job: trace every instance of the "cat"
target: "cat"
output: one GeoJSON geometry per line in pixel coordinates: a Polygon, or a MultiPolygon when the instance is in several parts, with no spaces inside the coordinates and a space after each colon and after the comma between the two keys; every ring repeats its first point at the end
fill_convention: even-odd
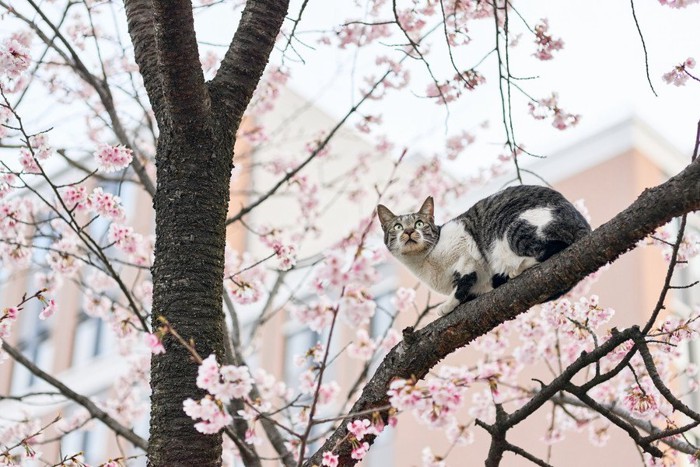
{"type": "MultiPolygon", "coordinates": [[[[530,185],[521,185],[507,188],[479,201],[462,214],[440,226],[434,223],[434,203],[431,196],[426,199],[417,213],[397,215],[381,204],[377,206],[377,214],[384,233],[384,243],[392,254],[432,289],[450,297],[438,309],[439,314],[446,315],[460,304],[486,293],[566,248],[590,232],[591,227],[581,213],[557,191],[546,187],[530,185]]],[[[567,290],[550,297],[547,301],[555,299],[565,294],[567,290]]]]}

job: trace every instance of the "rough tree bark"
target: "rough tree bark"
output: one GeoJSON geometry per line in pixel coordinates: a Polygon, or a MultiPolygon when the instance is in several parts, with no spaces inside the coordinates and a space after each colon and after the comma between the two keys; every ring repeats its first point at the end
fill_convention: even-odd
{"type": "MultiPolygon", "coordinates": [[[[155,261],[152,272],[154,284],[152,326],[157,328],[161,315],[186,339],[192,340],[201,355],[217,354],[221,358],[224,354],[224,317],[222,308],[225,226],[235,133],[265,67],[288,8],[288,0],[248,0],[235,36],[216,78],[210,83],[204,82],[193,24],[192,6],[189,0],[125,0],[127,19],[137,61],[157,120],[160,133],[156,155],[157,187],[154,202],[156,217],[156,238],[155,261]]],[[[165,338],[166,354],[153,357],[151,372],[151,414],[148,456],[150,466],[215,466],[221,463],[221,436],[202,435],[193,428],[193,420],[184,414],[182,403],[188,397],[199,398],[204,395],[195,385],[197,368],[184,348],[173,340],[165,338]]]]}
{"type": "MultiPolygon", "coordinates": [[[[393,378],[422,378],[443,358],[504,322],[512,319],[557,292],[571,287],[588,275],[631,249],[657,227],[682,214],[700,209],[700,157],[679,174],[665,183],[644,192],[632,205],[586,237],[546,262],[525,272],[492,292],[460,306],[448,315],[431,323],[418,331],[404,330],[404,340],[389,352],[363,390],[361,396],[348,413],[365,412],[374,408],[387,421],[389,399],[386,393],[393,378]]],[[[349,417],[338,422],[338,428],[305,463],[307,467],[320,465],[323,451],[332,451],[339,456],[339,466],[352,466],[358,462],[350,457],[352,447],[348,439],[347,422],[363,417],[349,417]]],[[[365,438],[372,444],[374,437],[365,438]]]]}

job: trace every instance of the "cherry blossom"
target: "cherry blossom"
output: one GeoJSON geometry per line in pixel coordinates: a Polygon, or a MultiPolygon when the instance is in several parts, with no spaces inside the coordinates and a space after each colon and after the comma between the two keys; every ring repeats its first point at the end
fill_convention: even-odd
{"type": "Polygon", "coordinates": [[[87,198],[87,206],[89,210],[109,220],[120,222],[125,219],[125,213],[121,203],[120,197],[106,192],[100,187],[96,187],[87,198]]]}
{"type": "Polygon", "coordinates": [[[529,113],[536,119],[540,120],[552,118],[552,126],[560,130],[566,129],[576,125],[580,119],[580,115],[572,114],[565,111],[559,107],[557,93],[552,93],[550,97],[541,99],[536,102],[528,102],[529,113]]]}
{"type": "Polygon", "coordinates": [[[356,338],[348,347],[348,355],[353,358],[365,361],[367,361],[371,359],[375,353],[376,345],[370,337],[365,329],[359,329],[356,334],[356,338]]]}
{"type": "Polygon", "coordinates": [[[157,355],[165,352],[165,349],[159,337],[155,334],[149,333],[144,334],[144,339],[151,352],[152,353],[157,355]]]}
{"type": "Polygon", "coordinates": [[[26,45],[21,43],[15,39],[10,39],[3,42],[2,46],[0,46],[0,68],[7,77],[11,79],[16,79],[30,66],[30,58],[29,51],[26,45]]]}
{"type": "Polygon", "coordinates": [[[291,314],[293,317],[309,327],[313,331],[319,332],[330,325],[333,319],[334,314],[334,310],[330,301],[326,298],[322,296],[320,301],[309,305],[297,306],[290,305],[289,307],[291,314]]]}
{"type": "Polygon", "coordinates": [[[358,460],[362,460],[366,455],[369,450],[369,443],[367,442],[363,442],[352,449],[351,456],[352,458],[358,460]]]}
{"type": "Polygon", "coordinates": [[[564,44],[561,39],[554,39],[553,36],[549,35],[549,21],[545,18],[535,25],[535,33],[536,37],[535,42],[537,45],[537,50],[533,55],[541,60],[551,60],[553,57],[553,52],[562,49],[564,44]]]}
{"type": "Polygon", "coordinates": [[[339,302],[339,312],[344,319],[353,326],[360,326],[369,323],[370,318],[374,315],[376,307],[376,302],[372,300],[367,291],[364,287],[353,286],[349,286],[339,302]]]}
{"type": "Polygon", "coordinates": [[[57,310],[56,304],[54,299],[47,299],[41,300],[45,305],[39,315],[39,319],[45,320],[52,316],[57,310]]]}
{"type": "Polygon", "coordinates": [[[422,451],[422,467],[446,467],[446,462],[442,460],[439,456],[434,455],[430,447],[425,446],[422,451]]]}
{"type": "Polygon", "coordinates": [[[622,401],[623,405],[636,417],[644,419],[649,419],[655,416],[658,409],[659,402],[657,397],[649,385],[635,385],[626,390],[626,395],[622,401]]]}
{"type": "Polygon", "coordinates": [[[336,467],[339,465],[339,461],[338,456],[329,451],[323,452],[322,466],[331,467],[336,467]]]}
{"type": "Polygon", "coordinates": [[[196,430],[204,434],[213,434],[217,433],[226,426],[233,422],[233,418],[225,410],[220,401],[209,396],[206,396],[198,402],[190,398],[186,399],[183,403],[183,407],[186,414],[195,420],[200,419],[202,420],[194,424],[196,430]]]}
{"type": "Polygon", "coordinates": [[[60,189],[61,198],[68,209],[72,210],[81,211],[86,208],[87,190],[84,186],[79,186],[73,185],[60,189]]]}
{"type": "Polygon", "coordinates": [[[682,63],[674,67],[670,72],[664,73],[662,77],[665,82],[677,86],[683,86],[687,81],[690,76],[691,76],[687,70],[694,68],[696,63],[694,58],[689,57],[682,63]]]}
{"type": "Polygon", "coordinates": [[[108,173],[124,169],[130,164],[133,158],[133,154],[132,150],[123,146],[112,146],[105,144],[101,144],[95,152],[94,156],[101,170],[108,173]]]}
{"type": "Polygon", "coordinates": [[[660,4],[668,6],[672,8],[684,8],[692,4],[696,3],[700,0],[659,0],[660,4]]]}

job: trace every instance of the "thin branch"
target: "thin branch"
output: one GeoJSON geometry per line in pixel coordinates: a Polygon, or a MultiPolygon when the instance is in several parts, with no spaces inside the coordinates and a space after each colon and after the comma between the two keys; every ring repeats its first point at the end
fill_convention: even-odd
{"type": "Polygon", "coordinates": [[[654,89],[650,76],[649,71],[649,67],[648,54],[641,28],[637,18],[634,4],[634,0],[630,0],[630,4],[633,17],[635,25],[637,29],[641,42],[643,49],[646,75],[648,83],[654,95],[658,98],[658,95],[654,89]]]}
{"type": "Polygon", "coordinates": [[[3,340],[2,345],[2,349],[8,353],[12,358],[23,366],[33,374],[57,389],[60,393],[83,407],[95,418],[102,422],[118,435],[128,440],[135,446],[145,451],[147,448],[147,441],[137,435],[94,404],[89,398],[81,395],[72,390],[60,381],[44,371],[25,357],[16,349],[3,340]]]}

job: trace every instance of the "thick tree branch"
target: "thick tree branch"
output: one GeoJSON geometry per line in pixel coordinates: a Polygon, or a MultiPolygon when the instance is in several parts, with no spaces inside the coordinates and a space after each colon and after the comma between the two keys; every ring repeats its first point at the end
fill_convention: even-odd
{"type": "Polygon", "coordinates": [[[125,0],[125,6],[128,29],[134,49],[134,56],[144,83],[150,102],[156,116],[156,120],[160,122],[163,117],[164,103],[162,78],[158,70],[158,62],[156,52],[155,24],[152,3],[148,0],[125,0]]]}
{"type": "Polygon", "coordinates": [[[288,9],[289,0],[247,0],[240,22],[233,39],[216,75],[211,84],[212,95],[216,97],[213,101],[220,103],[219,114],[226,115],[229,131],[235,132],[264,70],[288,9]]]}
{"type": "MultiPolygon", "coordinates": [[[[386,419],[388,411],[380,409],[388,403],[387,389],[394,378],[424,377],[441,359],[502,323],[514,318],[553,294],[571,287],[585,277],[632,248],[657,227],[680,215],[700,208],[700,163],[694,161],[679,174],[659,186],[645,190],[633,204],[608,222],[566,250],[542,264],[531,269],[492,292],[460,306],[450,314],[433,322],[400,343],[386,356],[350,412],[358,412],[374,408],[386,419]]],[[[341,421],[335,432],[309,460],[306,465],[320,464],[322,452],[332,450],[340,456],[340,465],[353,465],[357,462],[350,457],[351,444],[343,441],[347,434],[346,425],[350,418],[341,421]]]]}
{"type": "MultiPolygon", "coordinates": [[[[170,122],[174,126],[173,130],[187,134],[191,130],[202,129],[208,122],[210,107],[210,99],[206,88],[197,45],[191,1],[187,0],[152,0],[155,31],[158,69],[162,83],[162,97],[170,122]]],[[[150,56],[144,53],[141,58],[150,60],[150,56]]],[[[145,66],[151,65],[151,61],[143,61],[145,66]]],[[[147,89],[150,97],[152,91],[157,91],[157,89],[147,89]]],[[[158,121],[162,131],[163,121],[158,121]]],[[[158,82],[152,82],[152,87],[158,82]]]]}

